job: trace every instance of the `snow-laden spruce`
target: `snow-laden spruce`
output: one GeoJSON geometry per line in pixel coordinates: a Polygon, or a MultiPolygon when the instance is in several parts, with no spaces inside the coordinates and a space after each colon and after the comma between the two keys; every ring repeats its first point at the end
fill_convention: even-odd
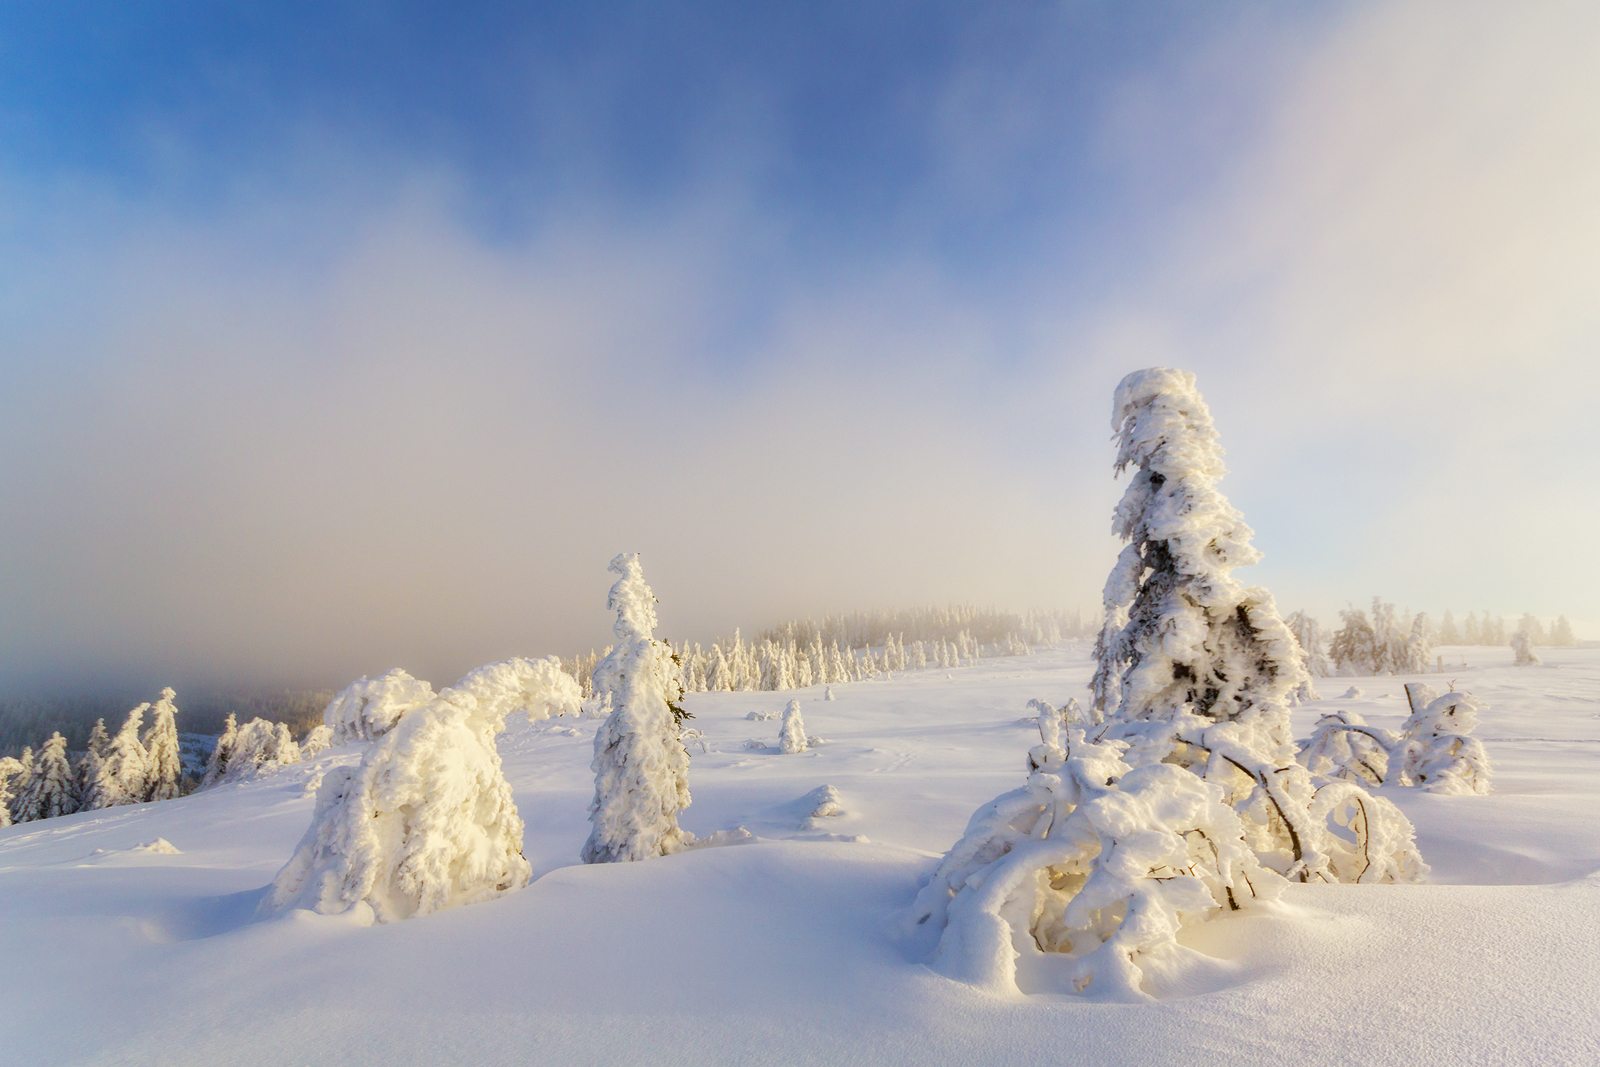
{"type": "Polygon", "coordinates": [[[591,832],[580,853],[585,863],[637,860],[673,853],[692,841],[692,836],[678,826],[678,815],[691,801],[688,785],[689,754],[680,737],[682,689],[678,665],[669,647],[654,638],[656,598],[644,579],[637,553],[622,553],[613,558],[608,569],[618,576],[609,593],[608,608],[615,612],[615,646],[594,670],[593,689],[601,707],[610,709],[594,740],[595,795],[590,810],[591,832]]]}
{"type": "MultiPolygon", "coordinates": [[[[1034,754],[1040,768],[1023,785],[980,808],[918,895],[913,912],[915,923],[938,933],[933,965],[947,976],[1001,992],[1017,991],[1019,974],[1030,974],[1028,992],[1077,992],[1112,999],[1144,999],[1152,972],[1179,967],[1191,953],[1176,938],[1185,923],[1225,910],[1245,907],[1279,892],[1283,880],[1263,867],[1244,841],[1244,828],[1219,787],[1175,765],[1158,762],[1130,768],[1122,742],[1090,742],[1074,727],[1065,748],[1034,754]]],[[[1061,737],[1056,713],[1040,715],[1045,748],[1061,737]]]]}
{"type": "Polygon", "coordinates": [[[786,706],[781,718],[779,737],[779,749],[783,754],[796,754],[806,751],[809,746],[799,700],[791,699],[786,706]]]}
{"type": "Polygon", "coordinates": [[[412,676],[401,668],[395,668],[375,678],[362,677],[335,695],[324,711],[324,724],[331,728],[333,744],[376,739],[389,731],[405,712],[433,701],[435,694],[431,685],[412,676]]]}
{"type": "Polygon", "coordinates": [[[1159,368],[1131,373],[1117,386],[1112,423],[1119,439],[1115,470],[1135,469],[1114,516],[1114,531],[1127,542],[1107,582],[1104,597],[1106,619],[1096,648],[1097,666],[1092,684],[1094,709],[1108,720],[1095,736],[1129,743],[1131,764],[1165,760],[1187,768],[1219,785],[1243,819],[1250,844],[1268,867],[1297,880],[1327,875],[1309,810],[1313,790],[1309,776],[1296,761],[1288,711],[1294,692],[1310,684],[1298,645],[1265,589],[1244,587],[1231,574],[1236,567],[1259,560],[1250,528],[1215,485],[1224,473],[1222,449],[1208,410],[1188,372],[1159,368]]]}
{"type": "Polygon", "coordinates": [[[151,709],[152,722],[142,741],[146,751],[147,765],[144,799],[150,801],[168,800],[179,796],[182,790],[182,769],[176,723],[175,691],[169,687],[163,689],[158,700],[151,709]]]}
{"type": "Polygon", "coordinates": [[[1509,644],[1514,656],[1514,664],[1518,666],[1528,666],[1541,665],[1542,661],[1535,651],[1532,635],[1527,629],[1520,629],[1511,635],[1509,644]]]}
{"type": "Polygon", "coordinates": [[[393,921],[482,900],[526,884],[532,871],[522,852],[523,827],[494,742],[512,712],[522,712],[532,721],[578,713],[582,698],[579,686],[552,656],[543,660],[515,659],[478,668],[422,706],[408,710],[368,748],[358,766],[329,768],[318,791],[313,821],[291,860],[278,874],[263,907],[271,912],[301,907],[328,914],[369,908],[376,921],[393,921]]]}
{"type": "Polygon", "coordinates": [[[14,821],[20,823],[69,814],[79,809],[75,794],[75,776],[67,754],[66,739],[58,732],[54,732],[34,758],[26,786],[22,789],[14,802],[12,814],[14,821]]]}
{"type": "Polygon", "coordinates": [[[151,704],[143,703],[132,709],[116,735],[112,737],[104,757],[87,773],[92,773],[81,799],[80,808],[88,810],[141,802],[145,799],[149,776],[148,755],[139,737],[144,717],[151,704]]]}

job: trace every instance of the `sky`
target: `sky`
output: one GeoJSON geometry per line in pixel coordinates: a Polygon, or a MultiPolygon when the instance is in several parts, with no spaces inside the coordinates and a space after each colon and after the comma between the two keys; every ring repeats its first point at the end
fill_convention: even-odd
{"type": "Polygon", "coordinates": [[[1230,456],[1225,491],[1252,525],[1265,560],[1240,575],[1326,620],[1376,594],[1418,611],[1568,614],[1582,636],[1599,637],[1600,418],[1600,7],[1590,4],[852,4],[13,3],[0,6],[0,686],[239,681],[328,686],[399,664],[442,684],[471,665],[515,654],[568,653],[606,641],[607,560],[637,550],[660,599],[663,636],[697,639],[826,611],[952,602],[1094,610],[1113,556],[1110,394],[1124,372],[1157,364],[1194,370],[1230,456]]]}

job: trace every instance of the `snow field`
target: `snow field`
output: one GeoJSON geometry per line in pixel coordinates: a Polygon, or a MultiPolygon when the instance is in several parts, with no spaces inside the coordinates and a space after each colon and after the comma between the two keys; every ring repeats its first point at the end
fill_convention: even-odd
{"type": "MultiPolygon", "coordinates": [[[[1485,706],[1476,732],[1494,764],[1494,794],[1469,798],[1383,788],[1414,822],[1431,875],[1423,885],[1288,885],[1279,903],[1190,929],[1183,940],[1210,960],[1161,978],[1157,1003],[1109,1004],[1082,997],[1001,995],[953,982],[929,970],[905,924],[916,889],[980,804],[1021,783],[1037,733],[1026,702],[1081,697],[1093,665],[1084,646],[858,683],[784,693],[698,693],[685,699],[706,750],[691,744],[691,804],[681,822],[698,837],[726,840],[742,825],[755,840],[627,864],[582,865],[595,719],[513,720],[499,740],[535,882],[491,901],[379,926],[305,912],[259,921],[256,906],[310,823],[309,779],[359,758],[360,745],[343,745],[267,777],[157,804],[111,808],[0,830],[0,955],[9,965],[0,1018],[6,1062],[51,1064],[524,1063],[1019,1063],[1072,1058],[1091,1063],[1136,1063],[1182,1049],[1188,1062],[1418,1063],[1600,1063],[1600,650],[1545,650],[1542,667],[1513,667],[1506,648],[1442,648],[1447,673],[1417,679],[1468,691],[1485,706]],[[777,752],[775,721],[747,721],[749,711],[779,711],[794,697],[825,744],[792,755],[777,752]],[[815,816],[823,785],[835,788],[840,814],[815,816]]],[[[1408,713],[1399,678],[1318,679],[1325,699],[1294,709],[1298,737],[1325,711],[1352,710],[1392,730],[1408,713]]]]}

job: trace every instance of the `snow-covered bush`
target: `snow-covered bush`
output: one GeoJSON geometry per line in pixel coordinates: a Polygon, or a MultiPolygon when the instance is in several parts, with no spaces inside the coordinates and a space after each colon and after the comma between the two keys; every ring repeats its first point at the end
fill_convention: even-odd
{"type": "Polygon", "coordinates": [[[409,710],[427,704],[435,695],[431,685],[413,677],[403,669],[395,668],[376,678],[361,677],[334,696],[324,712],[324,724],[331,728],[333,745],[359,740],[371,740],[387,732],[409,710]]]}
{"type": "Polygon", "coordinates": [[[1311,816],[1322,832],[1322,847],[1327,865],[1325,875],[1336,882],[1353,883],[1415,882],[1429,871],[1417,850],[1413,826],[1393,803],[1349,782],[1327,782],[1318,789],[1311,804],[1311,816]]]}
{"type": "Polygon", "coordinates": [[[332,745],[333,730],[324,723],[311,728],[299,744],[301,760],[307,760],[317,755],[332,745]]]}
{"type": "Polygon", "coordinates": [[[1124,746],[1114,742],[1091,743],[1076,734],[1054,772],[1032,773],[1026,784],[982,807],[919,893],[912,912],[915,923],[938,933],[933,965],[948,976],[1003,992],[1017,989],[1019,957],[1037,961],[1048,955],[1060,960],[1062,978],[1047,991],[1084,992],[1119,999],[1143,998],[1146,970],[1177,965],[1188,952],[1176,939],[1183,923],[1274,895],[1282,883],[1245,845],[1243,826],[1218,787],[1179,767],[1159,762],[1133,768],[1124,761],[1124,746]]]}
{"type": "Polygon", "coordinates": [[[312,823],[292,858],[276,878],[263,908],[272,912],[299,907],[330,914],[368,907],[377,921],[392,921],[485,899],[526,883],[532,871],[522,852],[522,825],[494,742],[509,713],[522,710],[532,720],[579,712],[581,689],[553,657],[545,660],[512,660],[477,669],[421,707],[407,711],[367,749],[359,766],[328,769],[320,786],[312,823]]]}
{"type": "Polygon", "coordinates": [[[1535,651],[1533,639],[1529,631],[1520,629],[1511,635],[1509,644],[1514,654],[1514,665],[1523,666],[1540,665],[1542,661],[1535,651]]]}
{"type": "Polygon", "coordinates": [[[1396,741],[1391,733],[1369,726],[1358,713],[1346,711],[1327,714],[1320,717],[1310,738],[1300,753],[1300,761],[1315,779],[1326,778],[1381,786],[1389,774],[1390,753],[1396,741]]]}
{"type": "Polygon", "coordinates": [[[59,732],[54,732],[34,759],[26,786],[20,791],[13,804],[12,817],[18,823],[61,816],[78,810],[73,769],[67,755],[66,740],[59,732]]]}
{"type": "Polygon", "coordinates": [[[1486,751],[1476,738],[1469,736],[1476,725],[1478,712],[1484,709],[1466,693],[1453,691],[1438,697],[1426,684],[1407,685],[1407,696],[1414,711],[1403,726],[1400,753],[1405,783],[1438,793],[1454,795],[1486,794],[1490,792],[1492,772],[1486,751]]]}
{"type": "Polygon", "coordinates": [[[182,789],[182,769],[176,723],[175,691],[169,687],[163,689],[158,700],[151,708],[152,724],[142,740],[147,756],[147,772],[143,800],[154,801],[171,799],[179,796],[182,789]]]}
{"type": "Polygon", "coordinates": [[[792,698],[786,706],[781,719],[779,737],[779,748],[782,753],[789,754],[801,753],[807,750],[808,744],[799,701],[792,698]]]}
{"type": "Polygon", "coordinates": [[[227,756],[225,769],[216,780],[226,782],[251,780],[271,773],[283,766],[298,762],[300,758],[299,748],[286,724],[255,718],[238,726],[231,752],[227,756]]]}
{"type": "Polygon", "coordinates": [[[592,683],[596,698],[611,709],[595,737],[592,767],[596,777],[595,795],[590,810],[591,832],[580,853],[585,863],[637,860],[676,852],[693,838],[678,826],[678,813],[689,805],[688,753],[680,738],[681,710],[675,702],[682,696],[678,665],[667,645],[653,638],[656,622],[655,597],[644,579],[637,553],[622,553],[612,560],[608,569],[618,577],[609,594],[608,607],[615,612],[616,647],[596,668],[592,683]]]}

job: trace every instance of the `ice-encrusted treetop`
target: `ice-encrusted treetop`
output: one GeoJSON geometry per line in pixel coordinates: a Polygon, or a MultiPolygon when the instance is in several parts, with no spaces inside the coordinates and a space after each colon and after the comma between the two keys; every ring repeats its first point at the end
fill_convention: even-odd
{"type": "Polygon", "coordinates": [[[644,577],[638,553],[628,552],[616,555],[607,567],[609,571],[620,576],[609,592],[607,608],[616,613],[614,633],[620,644],[640,639],[648,640],[652,638],[657,624],[656,599],[644,577]]]}

